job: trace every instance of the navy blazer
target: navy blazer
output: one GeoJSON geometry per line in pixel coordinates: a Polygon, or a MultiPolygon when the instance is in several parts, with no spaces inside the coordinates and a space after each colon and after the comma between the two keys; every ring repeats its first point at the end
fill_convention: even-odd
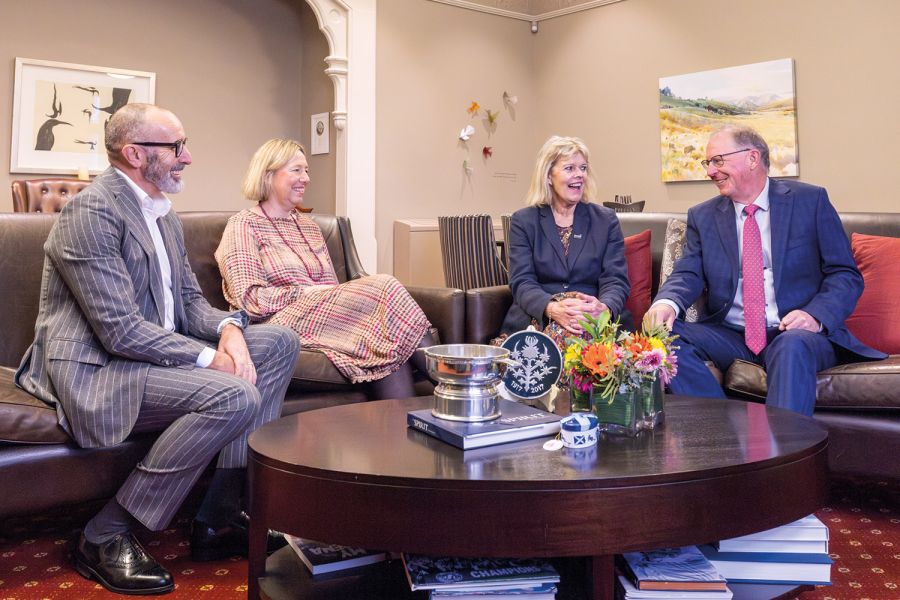
{"type": "Polygon", "coordinates": [[[614,317],[622,313],[630,288],[624,249],[624,240],[617,217],[613,211],[595,204],[579,203],[576,207],[568,256],[565,254],[550,206],[544,205],[523,208],[513,214],[510,222],[509,241],[510,285],[514,301],[503,323],[502,331],[510,333],[527,328],[533,318],[543,325],[545,321],[544,310],[555,293],[578,291],[596,297],[608,306],[614,317]]]}
{"type": "MultiPolygon", "coordinates": [[[[879,359],[887,356],[865,345],[850,333],[843,323],[854,309],[863,289],[863,279],[854,261],[848,239],[824,188],[799,182],[770,179],[769,189],[772,257],[776,301],[781,318],[796,308],[807,312],[823,325],[823,332],[831,342],[865,359],[879,359]]],[[[733,201],[723,196],[718,196],[689,209],[684,253],[655,298],[672,300],[684,310],[696,300],[704,289],[708,291],[707,312],[700,322],[721,323],[732,306],[741,269],[733,201]]]]}

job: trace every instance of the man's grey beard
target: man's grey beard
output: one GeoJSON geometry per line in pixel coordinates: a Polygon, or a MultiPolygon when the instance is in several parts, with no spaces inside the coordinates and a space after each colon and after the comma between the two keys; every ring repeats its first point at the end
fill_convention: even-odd
{"type": "MultiPolygon", "coordinates": [[[[153,152],[148,155],[148,162],[143,174],[145,179],[156,186],[161,191],[167,193],[178,193],[182,191],[184,187],[184,182],[173,178],[170,169],[166,169],[164,165],[160,162],[157,153],[153,152]]],[[[183,170],[185,165],[177,162],[178,170],[183,170]]]]}

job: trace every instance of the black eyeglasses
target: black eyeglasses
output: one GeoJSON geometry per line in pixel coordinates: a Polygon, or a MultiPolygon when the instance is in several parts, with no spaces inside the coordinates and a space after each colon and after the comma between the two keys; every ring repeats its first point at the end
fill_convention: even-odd
{"type": "Polygon", "coordinates": [[[753,150],[753,148],[747,148],[739,150],[714,156],[709,159],[701,160],[700,163],[703,168],[708,168],[709,165],[712,164],[717,168],[723,166],[725,162],[724,157],[735,154],[753,150]]]}
{"type": "Polygon", "coordinates": [[[130,142],[133,144],[148,147],[167,147],[173,149],[176,158],[180,157],[187,142],[187,138],[186,138],[172,142],[130,142]]]}

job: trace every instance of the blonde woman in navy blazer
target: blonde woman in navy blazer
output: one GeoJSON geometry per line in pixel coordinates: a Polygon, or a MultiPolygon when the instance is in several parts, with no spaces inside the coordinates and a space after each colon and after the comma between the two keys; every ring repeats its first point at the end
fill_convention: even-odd
{"type": "Polygon", "coordinates": [[[588,147],[579,138],[551,136],[539,152],[526,199],[528,206],[514,213],[511,219],[509,237],[510,281],[514,302],[506,316],[501,332],[510,333],[524,329],[534,322],[543,328],[553,319],[570,334],[579,335],[583,332],[579,322],[585,312],[595,316],[608,308],[614,317],[622,315],[630,287],[625,260],[623,235],[614,211],[592,203],[596,198],[596,186],[590,171],[588,147]]]}

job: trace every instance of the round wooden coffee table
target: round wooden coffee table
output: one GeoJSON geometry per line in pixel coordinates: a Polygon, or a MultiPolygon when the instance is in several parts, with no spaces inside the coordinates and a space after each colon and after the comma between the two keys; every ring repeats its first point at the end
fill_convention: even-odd
{"type": "Polygon", "coordinates": [[[465,451],[406,427],[407,411],[430,407],[432,398],[381,401],[327,408],[289,416],[264,426],[250,436],[251,536],[249,562],[249,598],[259,598],[259,578],[265,570],[265,531],[269,528],[331,543],[427,554],[512,557],[592,557],[593,598],[613,598],[614,581],[613,555],[625,551],[703,543],[778,526],[814,512],[825,503],[827,432],[812,419],[759,404],[727,400],[667,396],[665,425],[635,438],[605,438],[592,450],[544,451],[542,438],[465,451]]]}

